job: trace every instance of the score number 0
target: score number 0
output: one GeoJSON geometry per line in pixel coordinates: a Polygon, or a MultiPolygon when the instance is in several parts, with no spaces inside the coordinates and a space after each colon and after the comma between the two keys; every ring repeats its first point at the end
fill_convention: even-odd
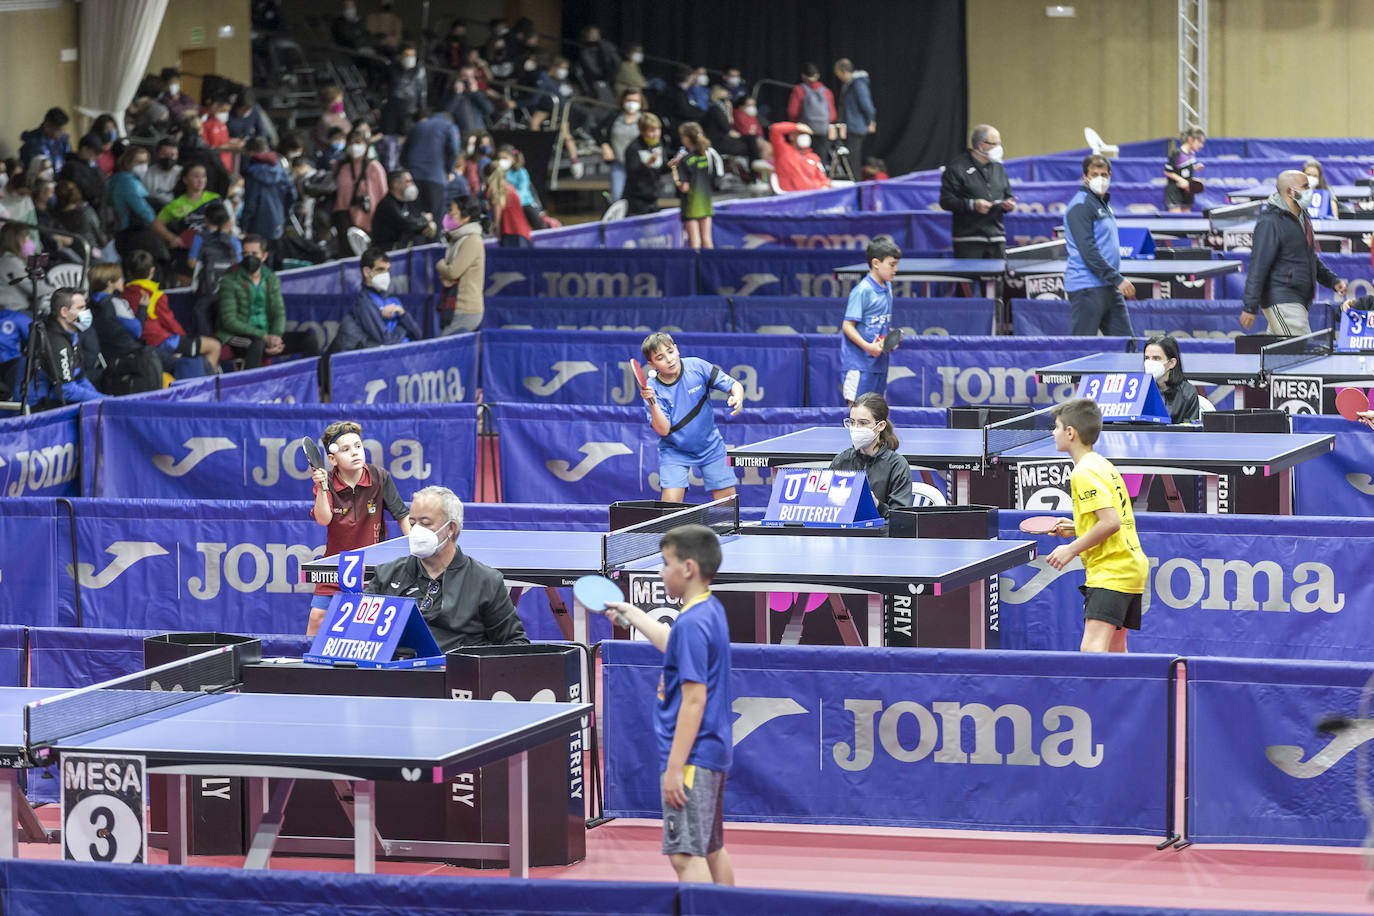
{"type": "Polygon", "coordinates": [[[388,633],[396,617],[397,609],[395,605],[387,602],[387,596],[375,595],[361,595],[356,603],[350,598],[343,601],[339,609],[339,616],[329,632],[344,633],[350,622],[375,626],[375,636],[382,637],[388,633]],[[379,615],[382,621],[378,625],[379,615]]]}

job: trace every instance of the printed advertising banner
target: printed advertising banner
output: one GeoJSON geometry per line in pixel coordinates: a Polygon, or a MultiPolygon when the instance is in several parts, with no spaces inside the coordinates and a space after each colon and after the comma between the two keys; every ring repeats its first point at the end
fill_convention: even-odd
{"type": "Polygon", "coordinates": [[[632,331],[646,334],[652,331],[726,333],[734,330],[729,299],[723,296],[699,296],[646,299],[578,299],[553,302],[546,298],[503,296],[487,298],[482,325],[484,335],[495,329],[534,329],[632,331]]]}
{"type": "Polygon", "coordinates": [[[351,403],[427,404],[468,402],[475,399],[478,381],[477,371],[479,347],[479,334],[469,333],[420,342],[335,354],[329,360],[331,402],[338,404],[351,403]]]}
{"type": "Polygon", "coordinates": [[[80,496],[79,478],[83,458],[78,420],[80,405],[70,405],[26,416],[18,416],[0,420],[0,495],[8,499],[30,496],[80,496]]]}

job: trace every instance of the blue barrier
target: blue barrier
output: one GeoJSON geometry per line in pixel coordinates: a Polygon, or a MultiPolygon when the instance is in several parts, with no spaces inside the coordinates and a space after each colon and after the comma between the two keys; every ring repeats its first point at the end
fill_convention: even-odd
{"type": "Polygon", "coordinates": [[[1368,826],[1356,800],[1357,755],[1369,753],[1364,746],[1370,739],[1370,719],[1361,720],[1335,735],[1315,732],[1314,725],[1336,712],[1354,718],[1369,676],[1368,666],[1247,659],[1195,658],[1187,663],[1188,729],[1188,838],[1195,842],[1284,843],[1358,846],[1366,837],[1368,826]]]}
{"type": "MultiPolygon", "coordinates": [[[[1243,305],[1242,300],[1164,299],[1132,300],[1127,304],[1134,330],[1141,338],[1166,333],[1178,337],[1231,338],[1252,334],[1268,334],[1267,322],[1261,313],[1253,330],[1247,332],[1238,324],[1243,305]]],[[[1016,299],[1011,303],[1016,337],[1067,336],[1071,330],[1069,301],[1057,299],[1016,299]]],[[[1329,326],[1326,309],[1313,309],[1310,314],[1314,330],[1329,326]]]]}
{"type": "Polygon", "coordinates": [[[28,674],[26,652],[27,640],[25,626],[0,625],[0,686],[17,687],[26,685],[28,674]]]}
{"type": "MultiPolygon", "coordinates": [[[[951,249],[951,218],[949,212],[925,210],[903,211],[890,209],[882,212],[866,212],[835,216],[802,215],[786,217],[772,215],[718,214],[713,221],[713,233],[717,250],[724,248],[758,249],[763,248],[851,250],[860,261],[864,247],[877,234],[889,234],[903,251],[903,257],[932,257],[951,249]]],[[[1009,247],[1050,240],[1062,226],[1062,215],[1042,215],[1014,212],[1006,215],[1005,224],[1009,247]]]]}
{"type": "MultiPolygon", "coordinates": [[[[1330,177],[1332,167],[1344,159],[1359,159],[1364,171],[1361,177],[1369,178],[1371,140],[1359,137],[1329,137],[1325,138],[1250,138],[1245,141],[1246,150],[1245,155],[1257,158],[1290,158],[1299,159],[1316,158],[1321,161],[1330,183],[1335,183],[1330,177]]],[[[1209,138],[1205,152],[1209,153],[1214,142],[1209,138]]],[[[1354,183],[1353,180],[1340,183],[1354,183]]]]}
{"type": "MultiPolygon", "coordinates": [[[[846,300],[822,298],[750,296],[732,299],[735,331],[740,332],[830,334],[836,337],[828,346],[837,346],[839,330],[846,306],[846,300]]],[[[924,298],[918,299],[896,298],[893,309],[893,326],[902,328],[906,336],[986,335],[991,333],[996,305],[995,300],[972,298],[924,298]]],[[[913,340],[908,346],[922,346],[913,340]]]]}
{"type": "MultiPolygon", "coordinates": [[[[1374,545],[1374,523],[1366,519],[1141,513],[1136,515],[1139,537],[1151,565],[1144,595],[1142,631],[1130,635],[1131,650],[1174,654],[1341,660],[1366,663],[1374,659],[1374,617],[1364,612],[1374,601],[1374,584],[1366,574],[1362,558],[1374,545]],[[1332,552],[1332,539],[1339,539],[1343,549],[1332,552]]],[[[1082,632],[1081,561],[1056,572],[1044,559],[1062,541],[1039,537],[1041,557],[1004,574],[999,592],[1003,647],[1043,651],[1070,650],[1079,646],[1082,632]]],[[[1002,538],[1018,538],[1017,523],[1031,513],[1003,511],[999,518],[1002,538]]]]}
{"type": "Polygon", "coordinates": [[[1335,451],[1299,465],[1295,470],[1297,493],[1295,508],[1298,514],[1316,516],[1353,516],[1363,518],[1374,516],[1374,453],[1374,434],[1337,416],[1298,415],[1292,418],[1294,432],[1304,433],[1335,434],[1335,451]]]}
{"type": "Polygon", "coordinates": [[[36,414],[0,419],[0,494],[8,498],[28,496],[77,496],[81,456],[78,422],[80,406],[72,405],[36,414]]]}
{"type": "MultiPolygon", "coordinates": [[[[1172,656],[1103,656],[855,647],[735,646],[731,650],[734,761],[724,795],[726,820],[1031,830],[1164,836],[1168,800],[1166,790],[1167,683],[1172,656]]],[[[654,693],[662,667],[663,654],[645,642],[603,642],[606,810],[610,816],[656,816],[661,811],[660,756],[653,734],[654,693]]]]}
{"type": "MultiPolygon", "coordinates": [[[[1374,267],[1369,254],[1359,253],[1344,254],[1322,253],[1321,259],[1339,278],[1347,281],[1349,288],[1346,295],[1357,297],[1374,294],[1374,267]]],[[[1225,275],[1222,279],[1223,298],[1242,300],[1251,252],[1245,251],[1226,252],[1226,260],[1239,260],[1243,265],[1240,272],[1225,275]]],[[[1319,285],[1316,289],[1316,299],[1320,302],[1329,302],[1337,298],[1334,292],[1319,285]]]]}
{"type": "Polygon", "coordinates": [[[329,382],[330,400],[334,403],[401,404],[461,403],[475,399],[478,381],[479,334],[469,333],[420,342],[334,354],[329,361],[329,382]]]}
{"type": "Polygon", "coordinates": [[[642,250],[630,256],[616,249],[497,249],[487,251],[485,296],[509,295],[566,298],[632,298],[695,295],[699,291],[696,276],[696,251],[642,250]]]}
{"type": "Polygon", "coordinates": [[[297,359],[266,367],[224,374],[217,377],[218,385],[217,395],[220,402],[295,403],[300,404],[319,403],[319,380],[320,359],[313,357],[306,359],[297,359]]]}
{"type": "Polygon", "coordinates": [[[76,624],[75,597],[70,578],[59,579],[59,575],[72,561],[71,529],[65,499],[60,502],[51,498],[10,498],[0,500],[0,584],[0,623],[51,626],[76,624]]]}
{"type": "Polygon", "coordinates": [[[369,461],[387,467],[403,492],[432,483],[443,483],[465,500],[473,498],[476,451],[476,406],[468,404],[384,405],[349,405],[345,410],[327,405],[211,405],[139,402],[122,399],[101,401],[98,428],[86,442],[85,460],[93,465],[91,495],[116,498],[221,499],[300,499],[310,495],[310,468],[300,444],[303,435],[318,436],[328,424],[344,416],[361,422],[369,461]]]}
{"type": "Polygon", "coordinates": [[[656,330],[725,333],[735,330],[730,300],[722,296],[699,296],[645,299],[584,299],[552,301],[548,298],[505,296],[487,298],[483,321],[484,333],[501,328],[625,331],[645,333],[656,330]]]}
{"type": "MultiPolygon", "coordinates": [[[[1252,150],[1250,159],[1217,159],[1207,148],[1199,157],[1205,167],[1195,175],[1210,189],[1223,194],[1228,190],[1239,190],[1264,182],[1273,182],[1282,170],[1302,170],[1303,162],[1311,155],[1303,152],[1257,157],[1252,150]]],[[[1112,160],[1112,194],[1114,203],[1118,184],[1152,184],[1158,188],[1161,208],[1165,181],[1164,156],[1156,157],[1123,157],[1112,160]]],[[[1081,156],[1048,156],[1036,160],[1036,180],[1040,182],[1081,182],[1081,156]]],[[[1329,184],[1346,185],[1369,177],[1369,162],[1323,160],[1325,176],[1329,184]]],[[[1369,154],[1368,141],[1363,141],[1362,153],[1369,154]]]]}
{"type": "Polygon", "coordinates": [[[860,185],[845,187],[794,192],[779,195],[754,198],[735,198],[719,202],[716,206],[717,213],[739,213],[790,215],[811,213],[820,214],[851,212],[858,209],[860,201],[860,185]]]}
{"type": "Polygon", "coordinates": [[[656,213],[609,222],[602,225],[602,245],[608,249],[672,249],[685,247],[679,210],[671,209],[656,213]]]}

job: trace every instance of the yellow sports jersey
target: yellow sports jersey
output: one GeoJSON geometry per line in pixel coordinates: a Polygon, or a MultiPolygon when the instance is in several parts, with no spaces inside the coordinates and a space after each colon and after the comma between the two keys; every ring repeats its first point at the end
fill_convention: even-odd
{"type": "Polygon", "coordinates": [[[1143,593],[1148,573],[1148,563],[1139,541],[1129,495],[1121,475],[1109,461],[1095,452],[1089,452],[1075,466],[1070,479],[1076,535],[1081,536],[1093,527],[1097,520],[1096,510],[1114,506],[1120,518],[1120,528],[1102,543],[1086,550],[1080,555],[1087,572],[1086,586],[1134,594],[1143,593]]]}

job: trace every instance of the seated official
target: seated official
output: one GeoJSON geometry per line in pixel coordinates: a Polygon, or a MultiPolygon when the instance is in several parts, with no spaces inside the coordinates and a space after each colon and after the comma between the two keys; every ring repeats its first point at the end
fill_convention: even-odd
{"type": "Polygon", "coordinates": [[[1184,376],[1179,347],[1176,339],[1168,335],[1156,335],[1147,342],[1144,353],[1144,367],[1156,380],[1173,424],[1195,423],[1200,421],[1201,407],[1197,390],[1184,376]]]}
{"type": "Polygon", "coordinates": [[[911,506],[913,502],[911,470],[906,460],[896,451],[899,442],[889,420],[889,407],[884,397],[874,391],[857,396],[844,423],[849,430],[853,446],[838,454],[829,465],[832,470],[865,472],[880,515],[886,519],[892,506],[911,506]]]}
{"type": "Polygon", "coordinates": [[[330,346],[331,352],[346,352],[354,350],[422,340],[422,331],[397,298],[388,295],[391,285],[390,260],[385,252],[375,247],[369,247],[360,258],[362,286],[352,308],[342,317],[336,337],[330,346]]]}
{"type": "Polygon", "coordinates": [[[457,543],[463,524],[463,503],[446,487],[430,486],[415,492],[411,503],[409,540],[411,556],[380,565],[366,589],[368,593],[414,598],[442,652],[468,646],[525,644],[529,642],[500,572],[463,554],[457,543]]]}

